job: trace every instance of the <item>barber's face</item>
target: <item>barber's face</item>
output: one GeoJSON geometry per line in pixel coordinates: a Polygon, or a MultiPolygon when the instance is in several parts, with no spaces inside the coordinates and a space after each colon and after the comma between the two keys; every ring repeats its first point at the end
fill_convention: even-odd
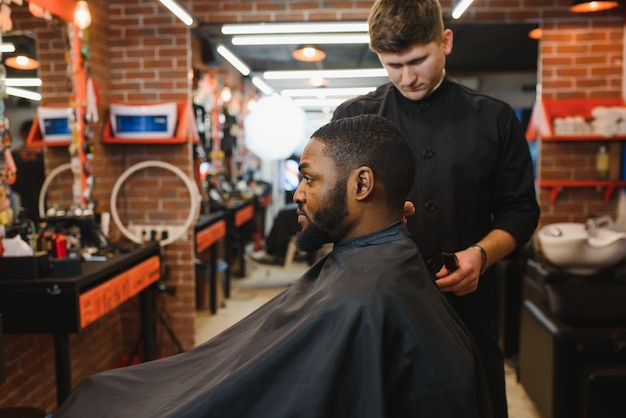
{"type": "Polygon", "coordinates": [[[346,200],[346,185],[344,180],[338,179],[334,161],[322,153],[326,146],[312,138],[305,148],[302,154],[299,167],[302,179],[294,194],[294,202],[298,204],[298,221],[303,229],[298,235],[296,243],[300,250],[309,252],[318,250],[326,243],[339,241],[347,232],[349,228],[344,221],[348,215],[346,200]]]}
{"type": "Polygon", "coordinates": [[[389,75],[390,80],[403,96],[411,100],[420,100],[430,95],[444,76],[446,57],[451,52],[453,35],[448,28],[444,33],[441,42],[433,42],[426,44],[419,44],[413,45],[401,52],[381,52],[377,54],[379,59],[389,75]]]}

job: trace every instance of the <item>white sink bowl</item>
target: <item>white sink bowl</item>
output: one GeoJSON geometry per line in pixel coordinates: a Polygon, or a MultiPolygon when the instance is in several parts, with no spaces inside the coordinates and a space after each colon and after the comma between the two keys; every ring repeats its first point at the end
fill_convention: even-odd
{"type": "Polygon", "coordinates": [[[546,259],[553,264],[573,274],[586,275],[594,274],[604,269],[612,267],[624,260],[626,256],[626,233],[610,229],[606,227],[597,227],[591,235],[587,230],[584,223],[569,223],[565,222],[546,225],[538,230],[537,234],[541,251],[546,259]]]}

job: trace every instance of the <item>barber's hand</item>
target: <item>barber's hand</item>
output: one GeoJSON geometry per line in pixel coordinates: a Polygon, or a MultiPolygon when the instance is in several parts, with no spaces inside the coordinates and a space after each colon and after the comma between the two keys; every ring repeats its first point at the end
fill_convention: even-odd
{"type": "Polygon", "coordinates": [[[415,214],[416,210],[413,202],[409,201],[405,201],[403,209],[403,221],[406,225],[407,221],[406,217],[415,214]]]}
{"type": "Polygon", "coordinates": [[[451,292],[458,296],[466,295],[477,290],[478,286],[480,271],[482,260],[480,253],[470,248],[456,253],[458,264],[458,268],[451,273],[444,265],[436,275],[437,279],[435,283],[439,286],[440,290],[444,292],[451,292]]]}

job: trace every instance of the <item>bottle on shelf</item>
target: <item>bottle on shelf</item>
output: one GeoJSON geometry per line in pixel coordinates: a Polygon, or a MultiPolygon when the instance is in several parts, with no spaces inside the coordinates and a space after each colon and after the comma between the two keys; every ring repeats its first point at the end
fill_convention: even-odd
{"type": "Polygon", "coordinates": [[[36,248],[35,236],[36,232],[36,227],[33,221],[28,216],[26,209],[22,207],[19,209],[18,216],[18,220],[21,238],[27,243],[34,249],[36,248]]]}
{"type": "Polygon", "coordinates": [[[596,178],[600,180],[607,180],[609,176],[609,155],[607,151],[607,147],[603,145],[600,146],[595,158],[596,168],[596,178]]]}

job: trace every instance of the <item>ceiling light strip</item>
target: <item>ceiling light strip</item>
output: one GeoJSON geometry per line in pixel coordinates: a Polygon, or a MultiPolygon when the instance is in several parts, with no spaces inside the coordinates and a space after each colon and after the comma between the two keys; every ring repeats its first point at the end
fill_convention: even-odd
{"type": "Polygon", "coordinates": [[[369,44],[369,37],[366,32],[365,34],[340,34],[342,35],[332,34],[304,35],[251,35],[233,36],[231,42],[235,45],[278,45],[301,44],[369,44]]]}
{"type": "Polygon", "coordinates": [[[251,72],[249,67],[246,65],[237,57],[229,50],[223,45],[217,45],[217,52],[223,57],[244,76],[248,76],[251,72]]]}
{"type": "Polygon", "coordinates": [[[13,96],[29,99],[35,101],[40,101],[42,97],[40,93],[35,92],[27,90],[11,87],[7,87],[6,89],[6,93],[13,96]]]}
{"type": "Polygon", "coordinates": [[[472,4],[473,0],[460,0],[455,7],[452,12],[452,17],[455,19],[459,19],[466,10],[472,4]]]}
{"type": "Polygon", "coordinates": [[[372,68],[370,69],[355,69],[333,70],[308,70],[286,71],[267,71],[263,73],[263,77],[267,80],[305,79],[313,77],[334,78],[360,78],[383,77],[388,77],[384,68],[372,68]]]}
{"type": "Polygon", "coordinates": [[[162,4],[167,8],[187,26],[191,26],[194,20],[192,16],[174,0],[159,0],[161,4],[162,4]]]}
{"type": "Polygon", "coordinates": [[[368,27],[367,22],[304,22],[300,23],[248,24],[226,24],[222,26],[222,33],[229,35],[271,34],[306,33],[325,33],[368,32],[368,27]]]}
{"type": "Polygon", "coordinates": [[[254,85],[265,94],[269,96],[273,94],[274,92],[272,88],[268,85],[260,78],[255,76],[251,80],[253,84],[254,85]]]}
{"type": "Polygon", "coordinates": [[[3,53],[15,52],[15,45],[12,43],[1,43],[0,46],[0,52],[3,53]]]}
{"type": "Polygon", "coordinates": [[[39,78],[6,78],[5,81],[5,85],[11,87],[38,87],[42,85],[42,80],[39,78]]]}
{"type": "Polygon", "coordinates": [[[280,95],[292,97],[326,97],[339,96],[350,97],[366,94],[376,89],[376,87],[353,87],[349,88],[320,88],[298,89],[283,89],[280,95]]]}

